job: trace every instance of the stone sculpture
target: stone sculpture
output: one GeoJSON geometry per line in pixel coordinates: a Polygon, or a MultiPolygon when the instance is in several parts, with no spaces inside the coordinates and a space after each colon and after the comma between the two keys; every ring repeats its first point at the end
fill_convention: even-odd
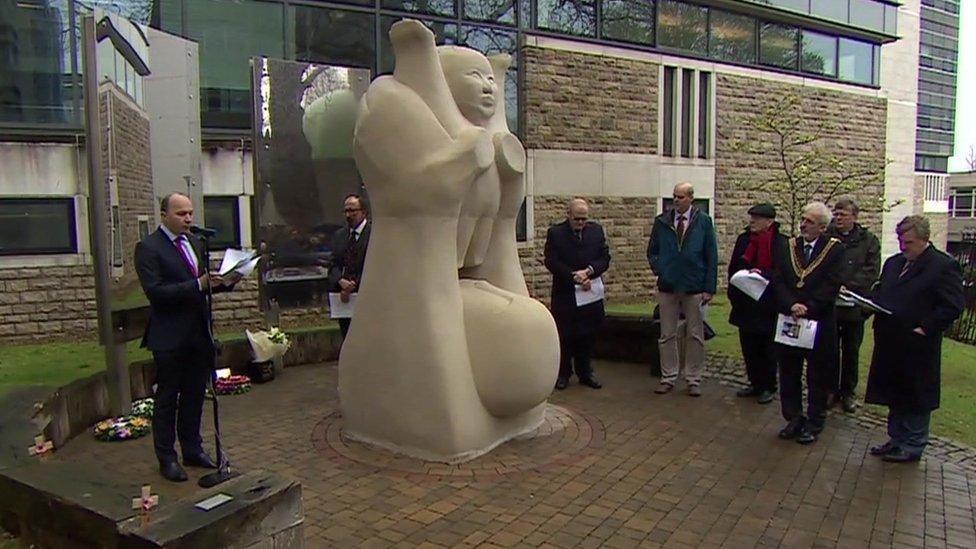
{"type": "Polygon", "coordinates": [[[435,46],[433,34],[418,21],[406,20],[394,24],[389,33],[397,61],[393,75],[376,78],[361,101],[354,137],[354,156],[372,201],[372,234],[352,327],[342,349],[339,362],[339,391],[347,436],[423,459],[456,462],[474,458],[507,440],[536,428],[544,419],[545,401],[552,389],[558,367],[559,349],[556,328],[548,309],[528,295],[518,258],[514,223],[524,196],[525,151],[505,123],[504,78],[511,59],[504,55],[489,59],[472,49],[435,46]]]}

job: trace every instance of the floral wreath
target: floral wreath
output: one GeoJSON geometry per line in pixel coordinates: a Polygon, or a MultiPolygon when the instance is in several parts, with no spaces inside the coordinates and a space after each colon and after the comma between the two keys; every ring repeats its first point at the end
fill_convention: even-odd
{"type": "Polygon", "coordinates": [[[136,400],[132,404],[132,410],[131,415],[141,417],[148,419],[152,419],[154,412],[154,399],[150,397],[136,400]]]}
{"type": "Polygon", "coordinates": [[[217,395],[230,395],[247,393],[251,388],[251,381],[249,377],[245,375],[232,375],[228,377],[215,379],[214,388],[217,395]]]}
{"type": "Polygon", "coordinates": [[[94,434],[97,439],[104,441],[119,441],[137,438],[147,435],[151,429],[151,421],[145,417],[134,415],[128,415],[107,419],[96,424],[94,428],[94,434]]]}

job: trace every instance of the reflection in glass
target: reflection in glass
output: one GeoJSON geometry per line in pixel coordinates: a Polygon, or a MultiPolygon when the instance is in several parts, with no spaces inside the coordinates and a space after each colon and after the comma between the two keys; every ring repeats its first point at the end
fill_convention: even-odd
{"type": "Polygon", "coordinates": [[[438,15],[442,15],[451,16],[455,15],[453,0],[382,0],[381,7],[396,10],[438,15]]]}
{"type": "Polygon", "coordinates": [[[595,37],[596,13],[595,0],[538,0],[536,10],[537,28],[547,30],[577,35],[595,37]]]}
{"type": "Polygon", "coordinates": [[[505,53],[512,56],[512,64],[508,70],[505,85],[505,100],[506,116],[509,128],[513,133],[517,133],[518,125],[518,82],[517,69],[518,65],[517,44],[517,34],[513,31],[506,31],[484,27],[464,26],[461,30],[457,43],[479,51],[487,56],[499,53],[505,53]]]}
{"type": "Polygon", "coordinates": [[[374,16],[370,14],[331,9],[300,6],[290,7],[289,24],[294,26],[294,46],[295,58],[299,60],[370,68],[374,60],[374,16]]]}
{"type": "MultiPolygon", "coordinates": [[[[395,63],[395,58],[389,36],[389,32],[392,25],[401,19],[400,17],[386,16],[382,16],[380,22],[381,26],[380,33],[380,61],[378,72],[380,74],[392,73],[395,63]]],[[[450,23],[445,23],[437,21],[422,21],[426,26],[432,30],[435,36],[436,45],[451,44],[457,43],[457,25],[450,23]]]]}
{"type": "Polygon", "coordinates": [[[712,8],[710,16],[709,51],[711,57],[722,60],[744,63],[754,63],[756,46],[756,20],[751,17],[733,14],[712,8]]]}
{"type": "Polygon", "coordinates": [[[790,69],[797,69],[798,28],[770,23],[762,23],[760,38],[760,62],[767,65],[790,69]]]}
{"type": "Polygon", "coordinates": [[[603,0],[602,11],[602,38],[652,45],[654,40],[654,0],[603,0]]]}
{"type": "Polygon", "coordinates": [[[884,5],[879,3],[874,0],[851,0],[850,9],[850,23],[855,26],[861,27],[880,32],[884,32],[884,5]]]}
{"type": "Polygon", "coordinates": [[[666,0],[661,0],[658,4],[658,44],[662,46],[701,55],[707,55],[707,8],[666,0]]]}
{"type": "Polygon", "coordinates": [[[0,255],[22,254],[71,253],[76,252],[74,200],[69,198],[31,199],[20,199],[0,198],[0,255]]]}
{"type": "Polygon", "coordinates": [[[872,44],[851,39],[840,38],[838,74],[840,79],[864,84],[871,84],[873,79],[873,55],[872,44]]]}
{"type": "Polygon", "coordinates": [[[464,17],[471,20],[494,22],[514,25],[516,19],[515,10],[516,12],[515,0],[464,0],[464,17]]]}
{"type": "Polygon", "coordinates": [[[802,36],[802,49],[801,70],[809,72],[831,76],[836,76],[837,37],[826,35],[804,30],[802,36]]]}
{"type": "Polygon", "coordinates": [[[848,0],[810,0],[810,14],[840,22],[848,22],[848,0]]]}

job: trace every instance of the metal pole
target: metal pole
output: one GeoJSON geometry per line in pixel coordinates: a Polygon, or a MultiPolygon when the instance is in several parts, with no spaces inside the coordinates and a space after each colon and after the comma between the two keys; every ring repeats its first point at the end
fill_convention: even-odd
{"type": "Polygon", "coordinates": [[[111,248],[108,230],[110,221],[106,181],[102,160],[102,130],[99,118],[98,74],[96,63],[95,21],[93,16],[85,15],[82,19],[83,62],[83,84],[85,107],[86,142],[88,162],[90,246],[93,254],[97,313],[100,343],[104,346],[111,410],[114,415],[128,414],[131,410],[131,393],[129,373],[125,360],[124,346],[116,342],[113,333],[110,289],[109,254],[111,248]]]}

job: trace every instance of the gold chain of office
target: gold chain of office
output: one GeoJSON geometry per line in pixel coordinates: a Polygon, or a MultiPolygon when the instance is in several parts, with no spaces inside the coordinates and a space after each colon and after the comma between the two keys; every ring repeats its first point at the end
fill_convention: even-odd
{"type": "Polygon", "coordinates": [[[834,238],[830,238],[826,246],[813,262],[805,268],[801,268],[797,250],[794,245],[791,255],[791,261],[793,270],[798,279],[796,284],[796,288],[803,288],[805,283],[804,279],[819,267],[826,257],[831,248],[838,244],[840,241],[834,238]]]}

